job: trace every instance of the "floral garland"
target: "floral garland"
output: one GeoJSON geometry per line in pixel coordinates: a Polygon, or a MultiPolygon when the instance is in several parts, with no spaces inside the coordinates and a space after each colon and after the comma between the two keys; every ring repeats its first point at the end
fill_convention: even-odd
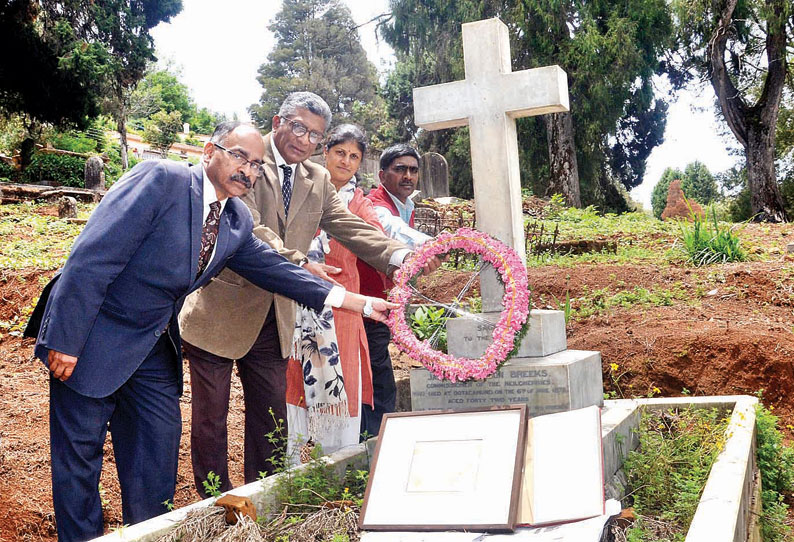
{"type": "Polygon", "coordinates": [[[412,358],[418,360],[436,377],[454,382],[473,379],[482,380],[494,373],[514,348],[514,340],[527,320],[529,312],[529,298],[527,272],[523,262],[512,248],[480,231],[468,228],[461,228],[453,233],[443,233],[420,246],[404,263],[394,275],[393,280],[395,284],[389,295],[389,300],[400,305],[400,309],[391,311],[388,321],[395,344],[412,358]],[[493,332],[493,341],[480,359],[459,358],[436,350],[426,341],[421,341],[415,336],[406,320],[404,307],[414,297],[408,282],[420,272],[424,265],[435,256],[447,253],[453,249],[461,249],[478,255],[484,260],[492,264],[499,274],[505,289],[503,300],[503,310],[493,332]]]}

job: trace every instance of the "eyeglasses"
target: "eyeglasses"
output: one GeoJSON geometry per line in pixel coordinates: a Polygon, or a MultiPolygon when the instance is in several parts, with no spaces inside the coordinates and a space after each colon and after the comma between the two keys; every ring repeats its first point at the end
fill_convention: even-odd
{"type": "Polygon", "coordinates": [[[228,149],[217,143],[212,143],[215,147],[227,153],[237,162],[238,166],[248,165],[256,174],[257,179],[264,177],[265,172],[263,164],[251,161],[239,153],[228,149]]]}
{"type": "Polygon", "coordinates": [[[309,141],[315,145],[321,142],[324,137],[323,133],[311,130],[300,122],[290,119],[287,117],[280,117],[289,123],[293,135],[297,137],[302,137],[309,132],[309,141]]]}
{"type": "Polygon", "coordinates": [[[413,176],[418,175],[419,171],[419,167],[415,166],[399,165],[395,165],[390,167],[392,171],[400,175],[405,175],[406,172],[413,176]]]}

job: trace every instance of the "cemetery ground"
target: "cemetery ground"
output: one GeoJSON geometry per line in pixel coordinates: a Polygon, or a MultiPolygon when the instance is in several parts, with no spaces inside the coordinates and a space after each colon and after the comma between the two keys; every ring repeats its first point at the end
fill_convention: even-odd
{"type": "MultiPolygon", "coordinates": [[[[601,351],[605,392],[608,398],[697,395],[761,394],[764,403],[780,418],[781,428],[790,441],[794,436],[794,259],[786,254],[786,244],[794,242],[794,225],[747,224],[737,229],[750,258],[747,262],[694,267],[680,253],[679,226],[638,215],[599,217],[586,210],[547,211],[546,225],[559,224],[561,240],[595,239],[618,242],[616,253],[529,256],[529,279],[534,307],[566,310],[568,317],[568,348],[601,351]]],[[[32,342],[18,335],[42,287],[62,262],[81,226],[58,220],[54,206],[0,205],[0,444],[0,541],[55,540],[50,485],[47,372],[32,356],[32,342]]],[[[189,451],[190,395],[189,374],[185,365],[185,393],[182,398],[183,432],[175,506],[181,506],[200,499],[193,485],[189,451]]],[[[234,379],[229,419],[230,472],[234,484],[242,484],[243,403],[240,382],[234,379]]],[[[108,529],[121,526],[120,497],[110,443],[106,445],[101,490],[108,529]]],[[[424,293],[439,301],[454,298],[471,272],[460,269],[443,271],[422,280],[424,293]]],[[[394,352],[397,378],[407,378],[412,361],[394,352]]],[[[81,205],[81,217],[91,209],[81,205]]]]}

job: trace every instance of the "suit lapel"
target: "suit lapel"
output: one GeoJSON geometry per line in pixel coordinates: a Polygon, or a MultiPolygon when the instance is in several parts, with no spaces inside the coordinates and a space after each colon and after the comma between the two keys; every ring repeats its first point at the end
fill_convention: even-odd
{"type": "Polygon", "coordinates": [[[203,168],[199,165],[191,166],[190,189],[190,220],[191,228],[190,232],[191,236],[191,259],[189,283],[194,283],[198,268],[198,261],[201,244],[201,240],[203,225],[203,168]]]}
{"type": "Polygon", "coordinates": [[[276,207],[276,212],[280,222],[284,226],[281,234],[286,230],[286,223],[281,185],[279,179],[278,170],[273,152],[271,144],[272,132],[264,138],[265,147],[265,152],[263,160],[263,164],[266,172],[264,181],[272,192],[272,200],[279,203],[276,207]]]}

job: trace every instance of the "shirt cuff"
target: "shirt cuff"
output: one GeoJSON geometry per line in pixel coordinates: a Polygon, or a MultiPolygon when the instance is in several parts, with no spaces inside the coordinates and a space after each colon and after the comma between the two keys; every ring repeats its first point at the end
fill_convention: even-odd
{"type": "Polygon", "coordinates": [[[398,249],[393,252],[391,256],[389,261],[389,265],[396,267],[400,267],[402,265],[403,261],[407,255],[412,251],[406,247],[402,249],[398,249]]]}
{"type": "Polygon", "coordinates": [[[345,288],[338,286],[333,286],[330,291],[326,299],[324,304],[331,307],[338,308],[342,306],[346,292],[345,288]]]}

